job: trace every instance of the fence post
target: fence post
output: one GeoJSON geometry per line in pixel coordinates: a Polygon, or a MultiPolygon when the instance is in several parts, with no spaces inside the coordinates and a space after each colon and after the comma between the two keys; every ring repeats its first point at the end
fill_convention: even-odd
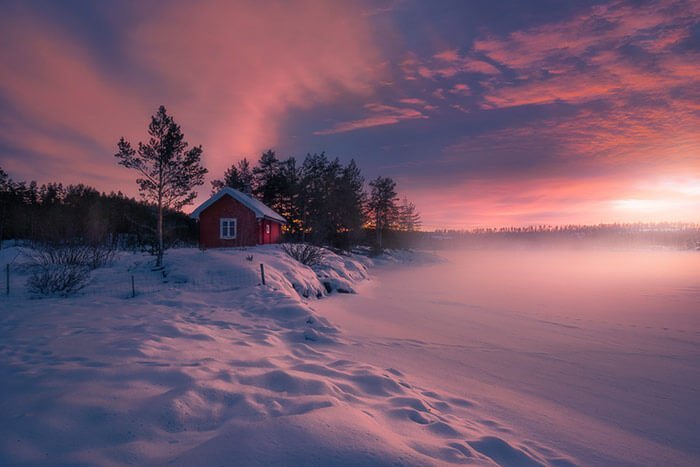
{"type": "Polygon", "coordinates": [[[135,282],[134,275],[131,275],[131,282],[132,294],[132,298],[136,297],[135,296],[135,282]]]}
{"type": "Polygon", "coordinates": [[[6,264],[6,295],[9,296],[10,292],[10,263],[6,264]]]}
{"type": "Polygon", "coordinates": [[[265,285],[265,279],[264,264],[262,263],[261,262],[260,267],[261,273],[262,285],[265,285]]]}

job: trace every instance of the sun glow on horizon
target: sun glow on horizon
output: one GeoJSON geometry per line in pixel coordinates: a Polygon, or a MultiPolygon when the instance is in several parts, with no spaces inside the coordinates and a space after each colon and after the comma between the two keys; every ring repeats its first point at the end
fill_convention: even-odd
{"type": "Polygon", "coordinates": [[[645,220],[664,221],[676,219],[693,219],[700,215],[700,179],[687,180],[665,180],[640,189],[639,193],[623,198],[615,199],[609,202],[613,211],[623,215],[634,215],[641,216],[645,220]]]}

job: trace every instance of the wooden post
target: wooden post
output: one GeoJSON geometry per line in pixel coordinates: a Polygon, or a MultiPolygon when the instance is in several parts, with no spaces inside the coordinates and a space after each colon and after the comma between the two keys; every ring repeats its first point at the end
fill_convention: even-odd
{"type": "Polygon", "coordinates": [[[10,263],[6,264],[6,295],[9,296],[10,292],[10,263]]]}
{"type": "Polygon", "coordinates": [[[262,263],[261,262],[260,267],[261,273],[262,285],[265,285],[265,279],[264,264],[262,263]]]}
{"type": "Polygon", "coordinates": [[[135,282],[134,275],[131,275],[131,282],[132,294],[132,298],[136,297],[135,296],[135,282]]]}

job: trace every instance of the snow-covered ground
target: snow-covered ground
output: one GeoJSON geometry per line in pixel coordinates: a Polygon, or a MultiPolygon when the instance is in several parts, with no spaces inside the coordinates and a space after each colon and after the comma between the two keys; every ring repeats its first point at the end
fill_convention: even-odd
{"type": "MultiPolygon", "coordinates": [[[[16,290],[24,278],[14,273],[12,295],[0,298],[0,465],[94,464],[256,465],[422,465],[451,463],[518,465],[623,464],[694,464],[700,459],[698,433],[700,258],[694,253],[594,253],[470,252],[442,262],[425,255],[401,253],[377,259],[331,255],[315,271],[297,263],[274,246],[243,250],[174,250],[168,253],[166,274],[149,270],[147,257],[125,253],[112,266],[94,272],[92,283],[76,298],[31,299],[16,290]],[[259,263],[265,264],[266,285],[261,285],[259,263]],[[130,277],[135,276],[137,295],[131,299],[130,277]]],[[[15,259],[16,248],[0,250],[0,265],[15,259]]]]}

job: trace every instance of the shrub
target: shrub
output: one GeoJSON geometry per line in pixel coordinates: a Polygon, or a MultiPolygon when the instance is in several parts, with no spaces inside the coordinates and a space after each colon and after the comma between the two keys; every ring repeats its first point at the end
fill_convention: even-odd
{"type": "Polygon", "coordinates": [[[116,252],[116,248],[110,245],[90,245],[86,247],[87,249],[87,266],[91,269],[95,269],[109,265],[114,259],[116,252]]]}
{"type": "Polygon", "coordinates": [[[37,295],[53,295],[68,296],[76,293],[86,286],[89,278],[89,270],[85,267],[77,265],[62,264],[54,265],[49,264],[38,266],[34,268],[27,282],[27,286],[30,293],[37,295]]]}
{"type": "Polygon", "coordinates": [[[30,263],[34,265],[67,265],[82,266],[91,270],[108,265],[114,258],[116,251],[111,245],[87,245],[74,243],[66,244],[38,243],[33,243],[31,250],[25,251],[25,255],[29,257],[30,263]]]}
{"type": "Polygon", "coordinates": [[[290,256],[302,264],[309,266],[317,265],[321,263],[326,255],[326,251],[322,248],[307,244],[302,243],[298,244],[282,244],[281,249],[290,256]]]}
{"type": "Polygon", "coordinates": [[[51,244],[34,244],[32,249],[24,252],[29,259],[29,266],[31,274],[27,282],[27,286],[30,293],[38,295],[55,295],[66,296],[74,294],[86,286],[89,279],[90,271],[109,264],[114,258],[115,250],[111,246],[97,245],[67,244],[63,245],[51,244]]]}

